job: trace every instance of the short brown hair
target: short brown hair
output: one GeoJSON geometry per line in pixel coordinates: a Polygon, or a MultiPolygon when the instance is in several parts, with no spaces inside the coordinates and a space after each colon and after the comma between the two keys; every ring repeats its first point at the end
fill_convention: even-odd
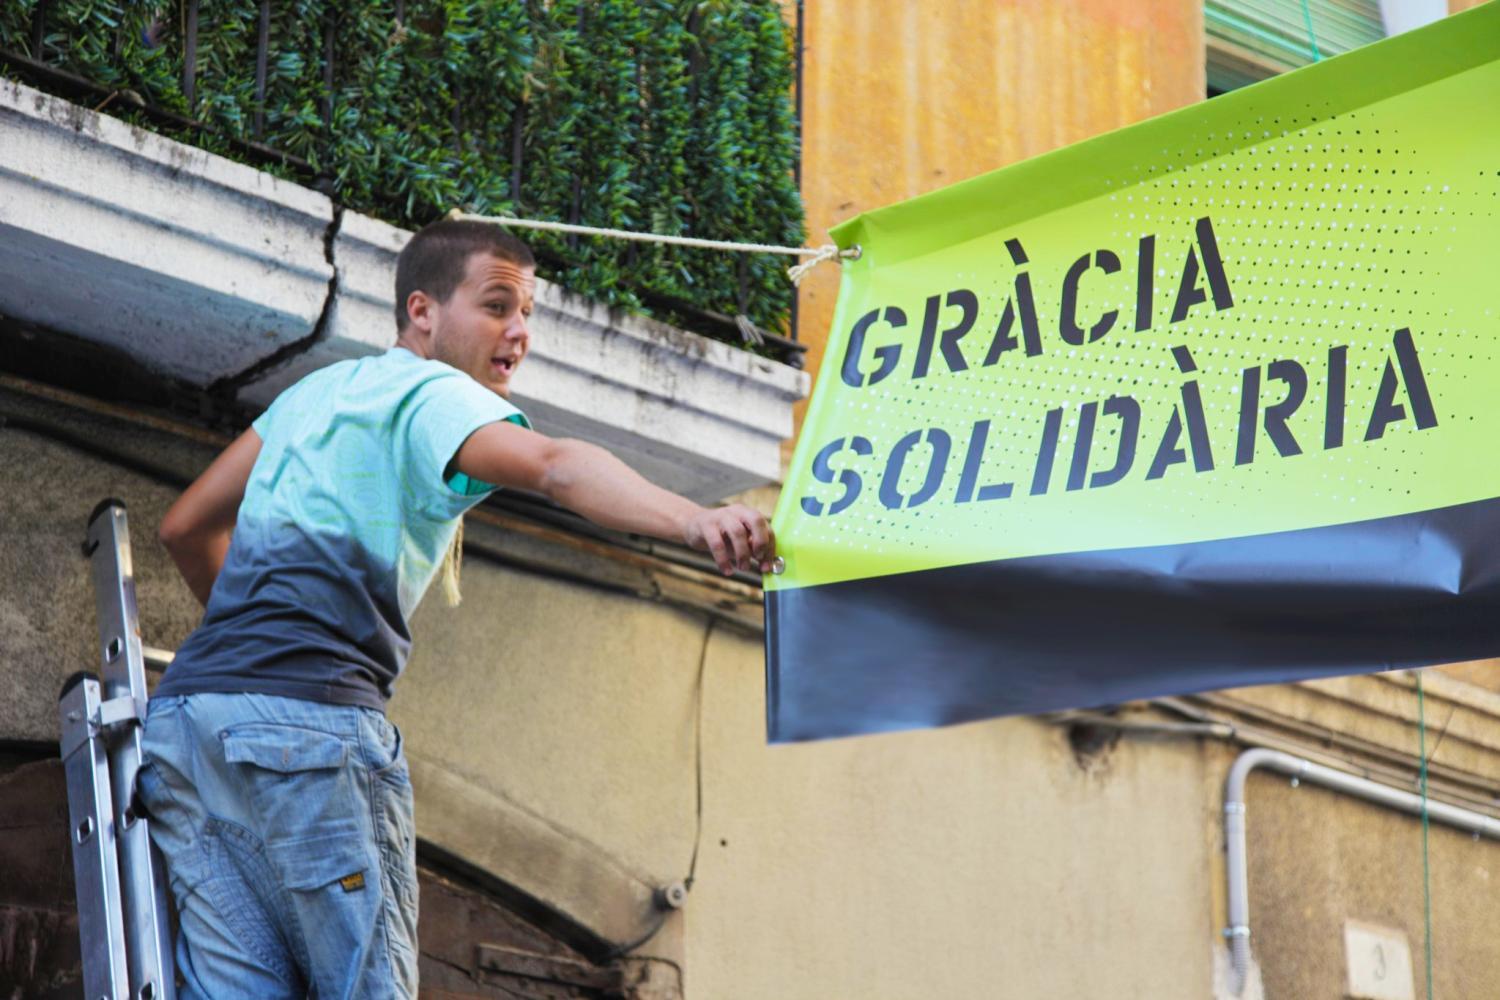
{"type": "Polygon", "coordinates": [[[535,259],[529,247],[522,241],[493,224],[478,221],[445,219],[428,225],[416,233],[402,250],[397,260],[395,283],[395,316],[399,332],[410,323],[405,303],[413,291],[420,290],[445,304],[464,277],[468,259],[476,253],[485,253],[524,267],[535,268],[535,259]]]}

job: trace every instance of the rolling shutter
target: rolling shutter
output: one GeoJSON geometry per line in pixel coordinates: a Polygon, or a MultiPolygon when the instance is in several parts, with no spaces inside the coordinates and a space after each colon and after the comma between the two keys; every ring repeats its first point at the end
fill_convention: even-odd
{"type": "Polygon", "coordinates": [[[1205,31],[1207,39],[1207,81],[1210,94],[1232,90],[1315,61],[1313,44],[1324,59],[1385,37],[1378,0],[1306,0],[1305,7],[1303,0],[1207,0],[1205,7],[1205,31]],[[1308,29],[1309,16],[1312,24],[1311,38],[1308,29]]]}

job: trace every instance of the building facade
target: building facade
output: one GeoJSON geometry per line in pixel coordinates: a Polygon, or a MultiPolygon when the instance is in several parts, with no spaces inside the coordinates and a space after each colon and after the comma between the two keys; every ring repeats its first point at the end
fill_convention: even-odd
{"type": "MultiPolygon", "coordinates": [[[[1371,675],[823,743],[767,746],[759,594],[753,580],[723,580],[685,551],[606,533],[514,497],[469,516],[461,606],[429,600],[417,615],[414,655],[390,708],[412,763],[422,875],[422,968],[427,995],[854,998],[1131,998],[1423,996],[1430,941],[1434,996],[1487,997],[1500,968],[1485,931],[1500,846],[1456,829],[1261,767],[1243,790],[1250,953],[1241,990],[1232,958],[1224,785],[1241,754],[1263,748],[1412,793],[1426,753],[1430,798],[1500,821],[1500,682],[1491,661],[1424,672],[1371,675]]],[[[368,316],[389,316],[383,275],[403,234],[345,213],[333,235],[320,196],[153,137],[116,129],[93,112],[9,83],[0,89],[0,282],[4,298],[0,406],[0,991],[29,998],[77,995],[77,946],[57,739],[56,694],[65,676],[97,662],[88,566],[77,554],[87,515],[102,496],[124,498],[131,518],[142,634],[148,645],[173,649],[196,624],[198,608],[153,536],[165,508],[222,446],[232,415],[213,410],[226,372],[253,405],[304,366],[385,346],[368,316]],[[155,185],[215,222],[212,239],[161,222],[155,185]],[[231,281],[195,279],[196,260],[209,252],[231,281]],[[51,142],[46,171],[21,158],[51,142]]],[[[835,221],[1204,98],[1209,84],[1203,6],[1196,3],[910,4],[803,4],[803,188],[812,243],[835,221]]],[[[552,289],[537,327],[537,394],[555,425],[620,448],[678,487],[712,500],[776,476],[757,455],[787,436],[805,375],[662,326],[622,319],[552,289]]],[[[798,325],[816,373],[838,279],[826,264],[803,284],[798,325]]]]}

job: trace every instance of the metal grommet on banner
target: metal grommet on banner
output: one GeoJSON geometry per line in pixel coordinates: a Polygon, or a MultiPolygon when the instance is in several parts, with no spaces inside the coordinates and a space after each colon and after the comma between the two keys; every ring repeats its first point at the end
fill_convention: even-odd
{"type": "Polygon", "coordinates": [[[814,268],[820,263],[826,260],[843,259],[857,260],[862,254],[862,248],[857,244],[841,251],[836,244],[828,243],[814,250],[810,259],[787,269],[787,275],[794,285],[800,285],[800,281],[814,268]]]}
{"type": "Polygon", "coordinates": [[[773,557],[771,568],[772,575],[782,575],[785,571],[786,567],[786,563],[784,558],[780,556],[773,557]]]}

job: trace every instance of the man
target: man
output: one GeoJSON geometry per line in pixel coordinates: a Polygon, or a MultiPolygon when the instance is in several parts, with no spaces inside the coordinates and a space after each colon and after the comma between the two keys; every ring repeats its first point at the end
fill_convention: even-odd
{"type": "Polygon", "coordinates": [[[602,525],[682,542],[711,553],[721,571],[768,569],[775,545],[763,515],[739,505],[708,509],[650,484],[600,447],[536,434],[506,398],[529,348],[536,269],[528,247],[488,224],[445,220],[416,233],[398,259],[396,281],[397,344],[383,355],[329,365],[290,388],[188,488],[164,519],[159,536],[206,611],[150,700],[139,795],[163,854],[181,919],[176,959],[186,997],[383,997],[415,995],[417,894],[411,792],[399,735],[382,711],[410,648],[409,616],[438,571],[463,512],[499,486],[536,491],[602,525]]]}

